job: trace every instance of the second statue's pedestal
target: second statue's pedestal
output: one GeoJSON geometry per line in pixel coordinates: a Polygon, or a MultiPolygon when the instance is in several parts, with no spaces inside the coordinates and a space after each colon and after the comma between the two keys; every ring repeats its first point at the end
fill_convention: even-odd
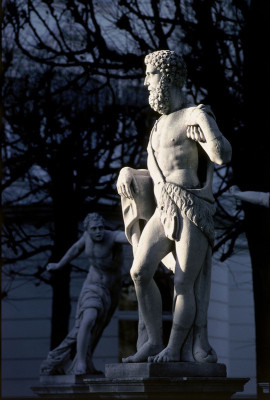
{"type": "Polygon", "coordinates": [[[141,400],[139,399],[158,400],[229,400],[234,393],[243,391],[245,383],[250,379],[246,378],[226,378],[226,368],[225,364],[182,362],[174,363],[141,363],[119,364],[107,364],[105,368],[105,377],[96,376],[43,376],[40,380],[40,384],[32,388],[36,395],[45,398],[85,398],[95,400],[102,399],[141,400]]]}
{"type": "Polygon", "coordinates": [[[110,364],[106,365],[105,370],[105,378],[101,379],[85,379],[84,382],[89,384],[89,394],[97,399],[128,399],[136,400],[143,399],[156,400],[160,399],[169,400],[229,400],[234,393],[243,391],[244,385],[249,379],[247,378],[226,378],[226,366],[222,364],[175,362],[177,363],[154,363],[110,364]]]}

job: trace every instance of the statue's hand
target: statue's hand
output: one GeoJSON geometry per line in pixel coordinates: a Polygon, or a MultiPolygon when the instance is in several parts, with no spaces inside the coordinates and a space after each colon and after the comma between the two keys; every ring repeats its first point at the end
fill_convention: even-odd
{"type": "Polygon", "coordinates": [[[234,185],[229,188],[229,193],[234,196],[237,197],[237,196],[241,191],[238,186],[234,185]]]}
{"type": "Polygon", "coordinates": [[[187,130],[187,137],[197,142],[201,142],[205,143],[206,141],[204,134],[202,130],[199,125],[188,125],[187,130]]]}
{"type": "Polygon", "coordinates": [[[58,263],[49,263],[46,268],[47,271],[51,271],[59,269],[59,267],[58,263]]]}
{"type": "Polygon", "coordinates": [[[136,179],[134,175],[129,167],[124,167],[120,172],[117,182],[117,191],[119,195],[130,199],[133,199],[133,195],[139,191],[138,186],[136,179]]]}

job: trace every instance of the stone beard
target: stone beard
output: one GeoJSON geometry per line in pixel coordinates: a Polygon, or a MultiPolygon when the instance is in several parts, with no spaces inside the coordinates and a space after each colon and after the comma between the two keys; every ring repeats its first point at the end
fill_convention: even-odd
{"type": "Polygon", "coordinates": [[[156,89],[151,90],[149,97],[149,105],[150,105],[152,109],[160,114],[169,114],[170,103],[170,99],[169,86],[167,80],[165,76],[163,76],[160,81],[158,88],[156,89]]]}

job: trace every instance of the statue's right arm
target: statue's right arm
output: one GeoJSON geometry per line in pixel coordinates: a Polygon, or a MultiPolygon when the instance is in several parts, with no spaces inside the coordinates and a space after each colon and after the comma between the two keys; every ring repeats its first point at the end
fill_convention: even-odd
{"type": "Polygon", "coordinates": [[[61,268],[63,267],[76,257],[84,250],[85,246],[85,239],[86,231],[83,236],[68,249],[68,250],[58,263],[49,263],[46,268],[48,271],[52,270],[56,270],[61,268]]]}
{"type": "Polygon", "coordinates": [[[134,194],[138,193],[139,191],[138,185],[136,179],[136,175],[150,176],[149,175],[149,171],[146,169],[134,169],[129,167],[125,167],[121,169],[117,182],[117,191],[119,195],[130,199],[133,199],[134,194]]]}

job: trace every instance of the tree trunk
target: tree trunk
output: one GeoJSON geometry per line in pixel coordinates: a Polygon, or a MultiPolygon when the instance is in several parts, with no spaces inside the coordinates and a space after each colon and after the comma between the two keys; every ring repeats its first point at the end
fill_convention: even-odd
{"type": "MultiPolygon", "coordinates": [[[[70,148],[58,155],[57,166],[52,174],[53,188],[52,187],[54,210],[54,250],[52,256],[52,262],[58,262],[69,248],[77,239],[77,211],[75,203],[73,187],[73,177],[71,148],[70,148]]],[[[51,350],[60,344],[67,334],[69,329],[69,319],[71,306],[69,289],[70,283],[70,266],[66,265],[63,269],[53,272],[52,280],[53,296],[52,309],[51,350]]]]}
{"type": "MultiPolygon", "coordinates": [[[[269,151],[266,142],[269,137],[269,114],[270,106],[269,93],[270,89],[269,80],[270,68],[268,39],[270,35],[270,3],[262,0],[251,1],[249,18],[247,22],[247,29],[245,37],[244,69],[245,77],[245,106],[246,128],[234,151],[234,169],[237,183],[242,190],[251,190],[265,192],[269,192],[269,151]]],[[[270,238],[270,227],[269,208],[245,204],[245,215],[246,231],[252,264],[255,311],[256,335],[257,377],[257,383],[270,382],[270,256],[269,252],[270,238]]],[[[258,399],[264,398],[258,387],[258,399]]]]}

